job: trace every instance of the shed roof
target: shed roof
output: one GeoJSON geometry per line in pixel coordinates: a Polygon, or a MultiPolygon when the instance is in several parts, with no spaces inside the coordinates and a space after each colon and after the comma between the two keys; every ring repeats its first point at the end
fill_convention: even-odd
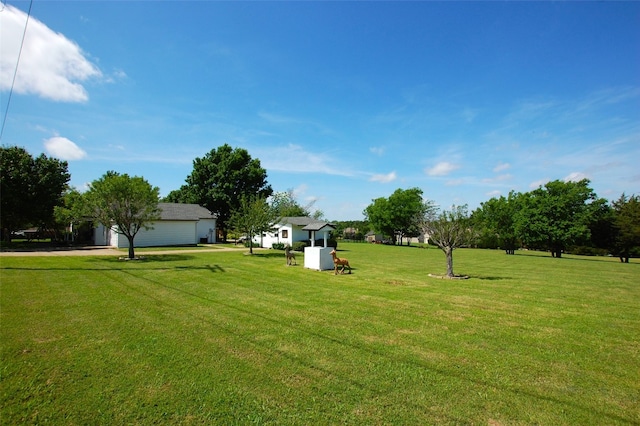
{"type": "Polygon", "coordinates": [[[298,217],[284,217],[280,218],[279,223],[282,224],[291,224],[297,226],[301,226],[303,230],[313,231],[317,231],[321,229],[326,226],[332,229],[336,229],[335,225],[328,222],[324,222],[310,217],[304,216],[298,217]]]}
{"type": "Polygon", "coordinates": [[[282,217],[279,219],[279,223],[282,224],[290,224],[298,226],[305,226],[317,221],[317,220],[310,217],[304,216],[301,216],[297,217],[282,217]]]}
{"type": "Polygon", "coordinates": [[[313,222],[309,224],[302,228],[303,230],[312,231],[317,231],[325,229],[329,229],[334,230],[336,229],[335,225],[332,224],[327,222],[313,222]]]}
{"type": "Polygon", "coordinates": [[[160,219],[163,220],[188,221],[197,221],[201,219],[215,219],[217,216],[209,211],[209,210],[197,204],[167,203],[159,203],[158,206],[160,210],[160,219]]]}

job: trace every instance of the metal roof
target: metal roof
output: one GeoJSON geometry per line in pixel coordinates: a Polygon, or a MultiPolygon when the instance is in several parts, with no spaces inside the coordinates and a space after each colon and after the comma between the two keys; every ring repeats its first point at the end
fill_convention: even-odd
{"type": "Polygon", "coordinates": [[[160,210],[160,220],[191,221],[197,221],[201,219],[215,219],[217,216],[213,214],[207,209],[197,204],[167,203],[157,203],[160,210]]]}

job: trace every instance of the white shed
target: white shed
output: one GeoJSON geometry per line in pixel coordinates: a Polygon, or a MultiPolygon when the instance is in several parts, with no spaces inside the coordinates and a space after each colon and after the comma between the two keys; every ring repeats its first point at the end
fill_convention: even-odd
{"type": "MultiPolygon", "coordinates": [[[[149,230],[141,229],[135,237],[134,241],[135,247],[185,245],[193,245],[201,242],[216,243],[216,215],[200,205],[195,204],[159,203],[160,219],[150,225],[154,228],[149,230]]],[[[110,246],[121,248],[128,248],[128,241],[125,236],[117,233],[115,227],[108,229],[101,225],[94,230],[94,244],[110,246]]]]}
{"type": "MultiPolygon", "coordinates": [[[[254,237],[254,243],[258,244],[265,248],[272,248],[274,243],[283,243],[292,246],[294,242],[300,241],[313,240],[313,234],[312,229],[318,228],[313,224],[326,223],[310,217],[301,216],[303,217],[281,217],[274,226],[273,232],[270,232],[254,237]]],[[[315,238],[322,238],[322,235],[319,235],[315,238]]]]}

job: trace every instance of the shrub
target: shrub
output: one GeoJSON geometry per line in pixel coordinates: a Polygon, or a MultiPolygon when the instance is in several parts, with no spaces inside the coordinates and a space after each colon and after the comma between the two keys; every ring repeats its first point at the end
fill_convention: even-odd
{"type": "Polygon", "coordinates": [[[285,248],[285,243],[273,243],[272,245],[272,249],[280,250],[284,250],[285,248]]]}
{"type": "Polygon", "coordinates": [[[296,241],[298,242],[294,242],[292,246],[292,250],[297,251],[304,251],[304,248],[310,245],[307,241],[296,241]]]}
{"type": "MultiPolygon", "coordinates": [[[[250,248],[251,240],[247,239],[245,240],[244,241],[244,247],[250,248]]],[[[257,248],[261,247],[259,242],[253,242],[251,246],[255,248],[257,248]]]]}

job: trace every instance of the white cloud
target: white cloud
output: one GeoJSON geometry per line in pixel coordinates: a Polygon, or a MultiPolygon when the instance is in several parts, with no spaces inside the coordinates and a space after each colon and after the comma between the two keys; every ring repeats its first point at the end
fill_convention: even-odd
{"type": "Polygon", "coordinates": [[[507,170],[511,168],[511,165],[508,163],[499,163],[498,165],[494,167],[493,171],[497,173],[503,171],[507,170]]]}
{"type": "Polygon", "coordinates": [[[290,144],[289,145],[277,147],[260,147],[251,150],[252,154],[255,152],[255,157],[260,159],[262,167],[268,170],[274,170],[293,173],[318,173],[343,176],[351,176],[355,173],[350,169],[343,167],[335,166],[336,162],[335,158],[327,154],[311,152],[298,145],[290,144]]]}
{"type": "Polygon", "coordinates": [[[494,183],[508,181],[512,179],[514,177],[510,174],[501,174],[503,175],[499,175],[492,178],[486,178],[482,180],[482,182],[487,183],[494,183]]]}
{"type": "Polygon", "coordinates": [[[55,136],[44,141],[44,145],[47,152],[52,156],[62,160],[77,160],[85,158],[87,156],[86,152],[69,139],[63,137],[55,136]]]}
{"type": "Polygon", "coordinates": [[[491,198],[496,198],[500,196],[501,195],[501,191],[499,190],[495,190],[485,193],[485,195],[491,198]]]}
{"type": "Polygon", "coordinates": [[[465,179],[461,178],[457,179],[453,179],[449,180],[444,184],[447,186],[458,186],[463,185],[468,182],[465,179]]]}
{"type": "Polygon", "coordinates": [[[385,150],[384,149],[383,147],[371,147],[370,150],[370,152],[378,156],[382,156],[383,155],[385,150]]]}
{"type": "Polygon", "coordinates": [[[547,178],[545,178],[535,181],[534,181],[529,184],[529,188],[534,189],[536,189],[540,187],[541,186],[543,186],[551,180],[547,178]]]}
{"type": "Polygon", "coordinates": [[[445,176],[454,171],[460,168],[460,165],[455,164],[447,162],[440,162],[433,167],[428,169],[426,169],[426,173],[430,176],[445,176]]]}
{"type": "Polygon", "coordinates": [[[564,178],[565,183],[566,182],[578,182],[584,179],[589,179],[589,177],[585,174],[581,172],[573,172],[564,178]]]}
{"type": "Polygon", "coordinates": [[[394,171],[387,174],[377,174],[373,175],[370,179],[370,181],[374,182],[387,183],[397,180],[397,176],[395,171],[394,171]]]}
{"type": "Polygon", "coordinates": [[[0,90],[5,91],[10,90],[17,61],[20,55],[20,60],[13,91],[22,94],[33,94],[56,101],[73,102],[83,102],[88,100],[88,94],[80,82],[93,78],[100,78],[102,74],[98,67],[87,59],[78,45],[61,34],[55,32],[32,16],[29,20],[21,54],[20,46],[28,15],[13,6],[5,5],[0,17],[0,73],[0,90]]]}

